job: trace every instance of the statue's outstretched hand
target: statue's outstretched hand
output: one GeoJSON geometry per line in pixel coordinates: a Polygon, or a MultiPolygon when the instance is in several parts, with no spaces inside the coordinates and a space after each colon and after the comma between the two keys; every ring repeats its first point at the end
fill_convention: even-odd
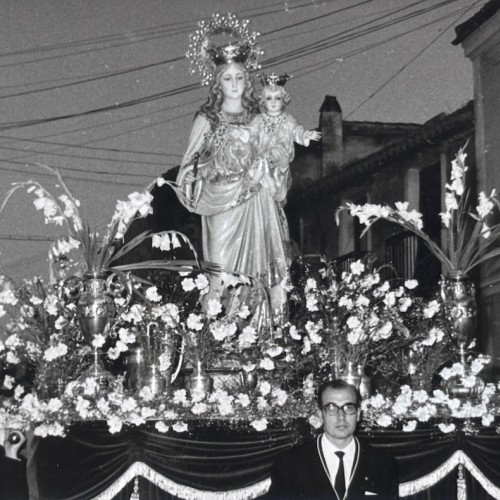
{"type": "Polygon", "coordinates": [[[306,140],[310,140],[317,141],[321,138],[321,133],[315,130],[309,130],[304,133],[304,137],[306,140]]]}

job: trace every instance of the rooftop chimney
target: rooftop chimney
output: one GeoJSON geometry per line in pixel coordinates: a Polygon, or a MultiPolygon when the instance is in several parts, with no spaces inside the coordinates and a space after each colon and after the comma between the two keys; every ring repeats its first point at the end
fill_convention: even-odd
{"type": "Polygon", "coordinates": [[[344,157],[343,150],[343,128],[342,111],[336,97],[326,95],[320,110],[320,118],[319,127],[322,134],[322,175],[324,176],[340,170],[342,166],[344,157]]]}

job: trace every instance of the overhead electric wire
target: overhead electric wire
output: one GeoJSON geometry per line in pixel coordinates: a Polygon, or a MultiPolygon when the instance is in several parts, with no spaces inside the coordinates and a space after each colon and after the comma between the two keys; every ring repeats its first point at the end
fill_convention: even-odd
{"type": "MultiPolygon", "coordinates": [[[[191,91],[200,88],[196,83],[175,89],[112,105],[86,111],[52,117],[8,123],[0,124],[0,130],[8,130],[42,124],[67,119],[85,116],[93,114],[111,111],[161,99],[182,93],[191,91]]],[[[303,53],[303,48],[286,53],[266,61],[261,66],[266,67],[272,63],[281,63],[293,57],[294,58],[304,54],[303,53]]],[[[445,0],[437,5],[440,6],[455,2],[459,0],[445,0]]],[[[326,39],[309,45],[309,50],[319,43],[324,44],[326,40],[333,37],[329,37],[326,39]]],[[[420,15],[419,12],[428,12],[426,8],[410,16],[420,15]]],[[[372,28],[372,31],[382,29],[382,27],[372,28]]],[[[393,20],[389,25],[395,24],[398,20],[393,20]]],[[[353,36],[363,36],[366,32],[361,35],[357,34],[353,36]]],[[[350,30],[347,30],[342,33],[344,34],[350,30]]],[[[368,24],[363,22],[362,26],[368,24]]],[[[383,27],[387,26],[386,22],[383,27]]],[[[322,51],[326,47],[322,47],[322,51]]],[[[438,7],[433,6],[434,9],[438,7]]]]}
{"type": "MultiPolygon", "coordinates": [[[[101,179],[96,179],[89,177],[81,177],[69,175],[65,175],[65,180],[72,180],[86,182],[94,182],[100,184],[108,184],[118,186],[130,186],[137,187],[139,183],[125,182],[116,179],[116,174],[114,174],[115,178],[114,180],[101,179]]],[[[40,164],[23,162],[12,160],[0,159],[0,163],[7,164],[11,164],[29,168],[40,168],[40,164]]],[[[40,170],[34,172],[32,171],[26,172],[31,175],[54,178],[53,174],[43,172],[40,170]]],[[[19,169],[17,166],[15,169],[0,166],[0,170],[12,173],[19,173],[19,169]]],[[[144,174],[145,181],[144,185],[148,184],[158,176],[148,174],[144,174]]],[[[64,167],[54,167],[60,170],[64,170],[64,167]]],[[[87,171],[81,170],[78,172],[84,173],[87,171]]]]}
{"type": "MultiPolygon", "coordinates": [[[[94,157],[67,153],[61,153],[57,151],[56,152],[18,148],[10,146],[4,146],[0,145],[0,150],[5,149],[5,150],[21,152],[34,153],[50,156],[62,156],[70,158],[82,159],[96,161],[117,163],[154,166],[158,167],[167,165],[169,164],[144,161],[137,162],[139,161],[118,159],[114,158],[114,159],[94,157]]],[[[120,172],[112,172],[90,171],[96,173],[117,174],[120,172]]],[[[66,166],[65,169],[74,170],[66,166]]],[[[135,176],[136,174],[125,174],[135,176]]]]}
{"type": "MultiPolygon", "coordinates": [[[[354,29],[365,28],[362,32],[353,32],[352,28],[347,29],[342,32],[334,34],[319,41],[304,45],[297,49],[294,49],[269,59],[263,62],[262,66],[265,67],[275,64],[281,64],[300,57],[304,57],[333,47],[341,43],[344,43],[353,39],[382,30],[394,25],[424,14],[450,4],[455,3],[460,0],[442,0],[439,4],[430,6],[404,15],[398,18],[389,20],[376,26],[366,27],[376,21],[383,19],[388,16],[385,15],[373,20],[367,21],[358,26],[354,29]]],[[[407,8],[423,3],[418,1],[399,9],[400,12],[409,9],[407,8]]]]}
{"type": "Polygon", "coordinates": [[[480,0],[478,0],[464,12],[459,16],[455,19],[444,29],[427,44],[414,56],[406,63],[394,74],[389,78],[358,105],[345,117],[347,118],[358,110],[384,88],[407,68],[431,46],[451,28],[456,25],[457,22],[480,3],[480,0]]]}
{"type": "MultiPolygon", "coordinates": [[[[408,35],[435,24],[437,24],[449,18],[449,14],[447,13],[427,23],[403,32],[363,46],[345,53],[340,53],[326,63],[323,61],[310,64],[305,66],[301,66],[298,70],[293,70],[294,78],[298,79],[310,75],[311,71],[318,71],[337,63],[340,63],[345,60],[371,50],[385,44],[408,35]]],[[[470,9],[468,7],[463,7],[454,12],[456,14],[470,9]]]]}

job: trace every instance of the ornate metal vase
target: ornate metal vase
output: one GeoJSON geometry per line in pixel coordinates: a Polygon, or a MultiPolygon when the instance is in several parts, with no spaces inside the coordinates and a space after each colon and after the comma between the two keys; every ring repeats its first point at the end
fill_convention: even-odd
{"type": "Polygon", "coordinates": [[[201,393],[208,394],[212,391],[213,387],[213,380],[211,376],[207,373],[205,368],[201,360],[197,360],[193,368],[193,372],[187,378],[186,384],[186,388],[191,392],[196,392],[201,393]]]}
{"type": "Polygon", "coordinates": [[[354,386],[358,389],[360,388],[361,379],[361,375],[359,374],[358,370],[351,361],[348,361],[346,366],[344,370],[340,374],[338,378],[354,386]]]}
{"type": "Polygon", "coordinates": [[[108,275],[105,273],[89,273],[83,275],[83,291],[78,299],[76,311],[82,332],[88,342],[92,342],[96,335],[102,334],[108,330],[116,314],[116,310],[113,297],[108,293],[107,284],[108,275]]]}
{"type": "Polygon", "coordinates": [[[472,340],[476,331],[478,318],[478,309],[475,294],[475,287],[472,281],[461,271],[456,271],[447,276],[443,276],[441,282],[441,295],[445,312],[448,331],[458,342],[460,346],[464,346],[472,340]]]}
{"type": "Polygon", "coordinates": [[[485,386],[483,379],[477,375],[473,373],[466,359],[464,347],[461,345],[460,352],[461,363],[464,368],[464,374],[459,376],[452,377],[443,383],[445,391],[452,397],[459,398],[474,398],[480,396],[485,386]]]}

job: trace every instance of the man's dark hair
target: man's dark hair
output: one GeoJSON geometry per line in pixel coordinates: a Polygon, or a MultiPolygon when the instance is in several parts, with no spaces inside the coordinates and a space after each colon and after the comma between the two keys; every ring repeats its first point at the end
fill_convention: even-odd
{"type": "Polygon", "coordinates": [[[356,400],[355,402],[358,407],[360,406],[362,399],[359,390],[353,385],[343,380],[339,379],[332,380],[328,380],[322,383],[319,387],[317,391],[317,403],[319,408],[321,409],[323,404],[322,399],[323,394],[327,389],[340,390],[351,390],[355,396],[356,400]]]}

